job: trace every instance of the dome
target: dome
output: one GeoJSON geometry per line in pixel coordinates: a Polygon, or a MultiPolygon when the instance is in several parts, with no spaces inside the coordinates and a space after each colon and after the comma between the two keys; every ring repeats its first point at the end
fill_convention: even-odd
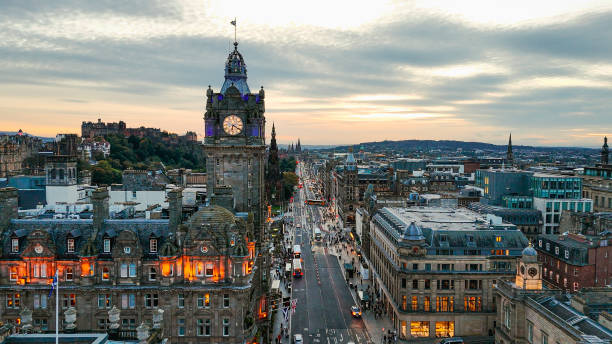
{"type": "Polygon", "coordinates": [[[425,238],[421,230],[416,224],[415,222],[411,222],[411,223],[405,230],[402,234],[402,239],[407,240],[415,241],[424,240],[425,238]]]}
{"type": "Polygon", "coordinates": [[[247,79],[247,72],[246,65],[242,56],[237,49],[238,43],[234,42],[235,48],[228,56],[225,66],[225,80],[220,92],[223,94],[232,86],[237,88],[241,95],[249,94],[250,90],[246,81],[247,79]]]}
{"type": "Polygon", "coordinates": [[[522,255],[523,259],[528,259],[533,260],[537,259],[537,252],[533,247],[531,243],[529,243],[529,244],[524,250],[523,248],[522,255]]]}
{"type": "Polygon", "coordinates": [[[213,225],[213,227],[217,227],[223,224],[234,224],[236,220],[234,214],[225,208],[220,206],[212,205],[207,207],[202,208],[192,215],[189,221],[189,227],[194,228],[202,228],[203,225],[213,225]]]}

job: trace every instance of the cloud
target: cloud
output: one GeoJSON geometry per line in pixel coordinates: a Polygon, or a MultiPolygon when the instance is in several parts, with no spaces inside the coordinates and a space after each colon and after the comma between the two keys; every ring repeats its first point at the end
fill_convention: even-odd
{"type": "MultiPolygon", "coordinates": [[[[612,127],[608,106],[612,95],[611,32],[607,28],[612,20],[612,10],[598,6],[578,8],[567,5],[551,19],[542,13],[528,16],[511,10],[512,18],[500,18],[499,25],[479,21],[473,8],[463,13],[450,6],[445,12],[436,1],[430,6],[418,1],[407,4],[386,3],[361,21],[338,18],[338,23],[322,23],[322,17],[305,16],[305,22],[296,22],[300,18],[267,13],[272,7],[253,9],[259,16],[239,18],[239,49],[246,59],[251,90],[266,86],[268,114],[284,137],[301,135],[303,141],[317,143],[346,143],[356,139],[365,140],[422,138],[470,139],[474,137],[499,144],[506,140],[500,134],[513,130],[517,143],[534,144],[553,142],[560,131],[578,128],[597,134],[596,128],[612,127]]],[[[15,118],[33,109],[17,104],[24,101],[39,102],[36,113],[70,121],[78,130],[78,112],[86,116],[108,112],[132,125],[149,125],[179,132],[202,129],[203,90],[210,84],[216,90],[220,89],[231,30],[226,17],[229,10],[222,2],[154,1],[121,2],[107,1],[88,2],[72,1],[35,3],[14,1],[0,3],[0,88],[7,103],[0,106],[0,116],[15,118]],[[170,120],[164,113],[181,114],[181,121],[170,120]]],[[[596,135],[574,135],[574,145],[598,146],[600,139],[596,135]]],[[[52,124],[41,128],[46,136],[56,133],[52,124]]],[[[279,11],[289,11],[287,3],[279,11]]],[[[356,17],[361,10],[350,10],[356,17]]]]}

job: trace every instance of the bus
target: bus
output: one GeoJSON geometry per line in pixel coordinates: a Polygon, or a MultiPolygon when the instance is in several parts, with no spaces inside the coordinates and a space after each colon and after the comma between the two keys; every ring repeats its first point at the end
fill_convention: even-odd
{"type": "Polygon", "coordinates": [[[320,228],[317,226],[315,226],[314,229],[313,234],[315,242],[316,241],[321,241],[322,237],[320,228]]]}
{"type": "Polygon", "coordinates": [[[298,259],[293,259],[293,274],[294,278],[297,277],[302,277],[303,275],[301,261],[298,257],[298,259]]]}
{"type": "Polygon", "coordinates": [[[294,258],[299,259],[301,258],[301,249],[300,245],[294,245],[293,250],[293,254],[294,258]]]}
{"type": "Polygon", "coordinates": [[[309,199],[305,201],[305,204],[310,205],[312,205],[325,206],[326,204],[325,200],[309,199]]]}

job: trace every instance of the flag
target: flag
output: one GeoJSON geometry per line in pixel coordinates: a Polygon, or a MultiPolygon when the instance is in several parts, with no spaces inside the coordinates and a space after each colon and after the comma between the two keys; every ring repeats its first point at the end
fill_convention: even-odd
{"type": "Polygon", "coordinates": [[[229,23],[234,26],[236,26],[236,19],[232,21],[229,23]]]}
{"type": "Polygon", "coordinates": [[[292,313],[295,313],[297,305],[297,301],[299,300],[295,299],[292,299],[291,302],[292,313]]]}
{"type": "Polygon", "coordinates": [[[57,280],[58,276],[57,275],[57,271],[53,278],[52,284],[51,285],[52,287],[49,293],[48,298],[50,298],[51,297],[53,292],[57,285],[57,280]]]}
{"type": "Polygon", "coordinates": [[[282,311],[284,316],[285,322],[288,318],[289,312],[288,313],[289,308],[288,307],[284,307],[283,309],[282,307],[282,311]]]}

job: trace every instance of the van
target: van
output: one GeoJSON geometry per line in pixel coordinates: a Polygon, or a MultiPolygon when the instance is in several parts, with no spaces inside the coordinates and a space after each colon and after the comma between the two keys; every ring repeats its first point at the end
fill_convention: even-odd
{"type": "Polygon", "coordinates": [[[447,338],[440,341],[439,344],[464,344],[464,342],[462,338],[458,337],[454,337],[450,338],[447,338]]]}

